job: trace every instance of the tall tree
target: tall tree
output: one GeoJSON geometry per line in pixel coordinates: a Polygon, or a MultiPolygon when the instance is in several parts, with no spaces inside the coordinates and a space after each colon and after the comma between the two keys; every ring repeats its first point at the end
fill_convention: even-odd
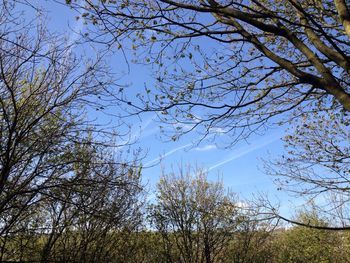
{"type": "Polygon", "coordinates": [[[56,181],[68,175],[73,163],[77,160],[68,156],[71,147],[76,143],[82,142],[86,136],[89,124],[80,116],[84,115],[89,100],[93,100],[96,95],[102,96],[107,83],[107,78],[101,78],[102,68],[99,63],[91,60],[85,68],[74,55],[69,44],[56,36],[49,33],[42,24],[33,22],[26,25],[26,21],[18,17],[16,6],[11,6],[5,3],[0,10],[2,32],[0,40],[0,156],[0,213],[12,208],[8,205],[13,201],[15,202],[14,208],[19,208],[21,202],[36,202],[35,195],[45,188],[53,187],[60,182],[56,181]]]}
{"type": "Polygon", "coordinates": [[[128,103],[141,110],[158,111],[162,120],[171,122],[176,127],[175,134],[179,135],[196,127],[205,134],[217,132],[234,134],[235,138],[244,138],[257,129],[264,127],[275,116],[280,116],[278,123],[290,119],[283,113],[294,112],[298,115],[311,109],[342,108],[350,112],[349,77],[350,68],[349,47],[349,31],[348,27],[349,9],[345,1],[339,0],[325,0],[319,1],[307,0],[299,1],[295,0],[235,1],[230,0],[182,1],[163,0],[157,1],[148,0],[138,1],[94,1],[86,0],[79,6],[80,1],[68,1],[71,6],[85,9],[82,16],[95,26],[90,33],[90,39],[116,47],[134,50],[140,63],[152,63],[156,68],[157,90],[146,88],[146,93],[141,96],[142,106],[133,101],[128,103]],[[176,125],[175,121],[187,124],[176,125]]]}

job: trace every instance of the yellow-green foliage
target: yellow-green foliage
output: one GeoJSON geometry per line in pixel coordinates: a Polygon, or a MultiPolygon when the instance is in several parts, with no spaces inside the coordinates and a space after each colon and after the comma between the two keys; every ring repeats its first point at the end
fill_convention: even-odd
{"type": "MultiPolygon", "coordinates": [[[[278,234],[276,237],[275,244],[277,252],[276,258],[276,262],[285,263],[331,263],[346,262],[344,261],[339,261],[338,254],[338,246],[341,245],[341,238],[340,233],[331,231],[314,229],[302,226],[296,226],[278,234]]],[[[312,225],[324,226],[328,225],[324,221],[320,219],[314,214],[301,214],[298,219],[301,222],[312,225]]]]}

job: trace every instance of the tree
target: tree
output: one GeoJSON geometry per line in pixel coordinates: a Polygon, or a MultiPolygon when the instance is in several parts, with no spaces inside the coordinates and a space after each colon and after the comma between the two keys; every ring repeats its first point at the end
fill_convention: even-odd
{"type": "Polygon", "coordinates": [[[53,231],[45,231],[41,234],[46,236],[42,251],[41,261],[53,260],[89,262],[129,262],[133,256],[134,244],[130,237],[131,233],[136,234],[142,224],[142,192],[140,168],[123,165],[115,165],[113,153],[108,153],[104,147],[94,148],[90,146],[78,146],[74,154],[84,156],[85,163],[78,164],[73,179],[75,183],[68,188],[58,190],[49,201],[45,210],[55,215],[47,217],[45,223],[51,227],[53,231]],[[59,198],[62,194],[68,196],[59,198]],[[57,215],[63,215],[60,220],[57,215]]]}
{"type": "Polygon", "coordinates": [[[175,125],[175,137],[195,128],[206,135],[218,132],[233,135],[237,139],[246,137],[253,132],[262,129],[273,122],[282,123],[289,119],[287,112],[294,112],[297,116],[306,111],[333,108],[350,110],[349,79],[349,8],[344,0],[300,1],[293,0],[237,1],[224,0],[192,1],[153,0],[135,1],[100,1],[96,2],[88,0],[82,6],[76,1],[67,1],[72,7],[85,9],[82,16],[95,27],[90,32],[90,40],[105,43],[110,47],[114,46],[134,50],[140,63],[152,64],[156,67],[157,90],[146,88],[145,94],[140,95],[142,106],[133,101],[126,101],[140,111],[158,111],[161,119],[175,125]],[[177,121],[186,125],[177,125],[177,121]]]}
{"type": "MultiPolygon", "coordinates": [[[[76,55],[73,49],[75,44],[48,31],[40,17],[36,17],[28,23],[20,1],[3,1],[0,10],[0,176],[0,260],[39,260],[46,262],[60,251],[63,255],[70,249],[61,244],[69,245],[74,235],[84,235],[80,228],[95,226],[94,231],[89,231],[95,238],[93,246],[91,240],[85,239],[84,244],[96,258],[106,257],[107,244],[117,241],[116,236],[120,239],[121,233],[138,227],[140,222],[140,200],[142,189],[140,181],[139,160],[137,153],[129,160],[119,151],[115,152],[117,133],[86,118],[87,114],[107,106],[104,99],[114,96],[114,78],[109,74],[101,56],[88,59],[76,55]]],[[[91,255],[88,260],[94,261],[91,255]]]]}
{"type": "Polygon", "coordinates": [[[276,234],[275,229],[278,225],[279,222],[274,222],[274,217],[269,220],[262,216],[261,208],[253,208],[253,204],[249,204],[247,203],[243,213],[240,217],[236,218],[236,222],[238,222],[238,226],[235,232],[232,240],[229,246],[229,250],[226,262],[245,263],[253,262],[260,263],[274,262],[274,251],[273,243],[276,234]]]}
{"type": "Polygon", "coordinates": [[[140,181],[140,169],[127,166],[117,165],[110,159],[114,156],[103,147],[93,147],[89,145],[78,145],[74,150],[73,154],[80,156],[85,161],[76,165],[74,173],[64,185],[46,190],[42,195],[44,196],[37,204],[30,207],[31,213],[27,213],[26,219],[16,221],[16,226],[11,228],[11,231],[1,237],[5,239],[2,244],[1,261],[34,261],[47,262],[58,261],[73,262],[77,261],[88,262],[132,262],[134,257],[135,242],[131,236],[136,235],[142,224],[142,189],[140,181]]]}
{"type": "Polygon", "coordinates": [[[153,225],[158,232],[162,235],[164,248],[163,252],[166,262],[223,262],[228,248],[228,244],[232,237],[237,226],[237,222],[235,220],[238,210],[235,196],[225,191],[221,182],[209,182],[204,171],[199,169],[190,169],[184,170],[180,168],[179,174],[172,173],[168,174],[163,174],[158,185],[157,202],[152,207],[150,214],[153,225]]]}
{"type": "Polygon", "coordinates": [[[87,67],[83,69],[78,59],[74,55],[69,44],[46,31],[43,25],[38,25],[34,31],[29,29],[35,24],[29,24],[23,27],[22,23],[26,25],[25,21],[17,20],[18,16],[16,6],[10,6],[5,2],[0,11],[2,32],[0,43],[0,133],[1,138],[0,147],[0,214],[18,210],[8,222],[1,221],[1,225],[12,225],[24,206],[37,202],[37,194],[44,190],[61,184],[60,179],[67,178],[74,162],[79,161],[73,156],[68,155],[74,144],[83,143],[89,129],[93,133],[94,127],[81,117],[86,110],[89,100],[94,100],[94,96],[104,96],[104,90],[109,82],[108,78],[101,78],[102,68],[99,61],[86,62],[87,67]]]}

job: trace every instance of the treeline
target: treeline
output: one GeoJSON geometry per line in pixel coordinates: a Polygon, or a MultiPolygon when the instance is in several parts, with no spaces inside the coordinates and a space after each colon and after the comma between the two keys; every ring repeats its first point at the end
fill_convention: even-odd
{"type": "MultiPolygon", "coordinates": [[[[15,226],[1,235],[1,261],[24,262],[201,262],[209,263],[222,262],[267,262],[293,263],[298,262],[350,262],[350,237],[348,232],[318,230],[300,226],[286,227],[271,219],[263,218],[261,211],[250,204],[239,201],[236,195],[225,189],[222,183],[209,181],[203,170],[188,170],[162,175],[157,187],[156,197],[152,204],[146,204],[140,192],[117,184],[110,188],[106,185],[88,187],[85,191],[74,189],[61,194],[62,200],[48,197],[37,206],[32,206],[30,210],[17,221],[15,226]],[[62,198],[70,195],[69,200],[62,198]]],[[[326,222],[317,216],[316,212],[304,213],[299,214],[298,221],[326,227],[326,222]]],[[[121,181],[127,185],[131,182],[121,181]]]]}

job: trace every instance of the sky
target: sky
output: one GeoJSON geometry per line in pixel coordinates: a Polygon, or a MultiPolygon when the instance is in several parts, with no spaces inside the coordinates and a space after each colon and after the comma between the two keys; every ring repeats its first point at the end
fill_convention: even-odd
{"type": "MultiPolygon", "coordinates": [[[[155,113],[148,113],[136,118],[130,118],[128,121],[131,126],[130,138],[137,141],[133,148],[139,147],[147,154],[143,161],[144,168],[143,173],[143,181],[150,194],[151,198],[163,167],[166,172],[177,169],[180,164],[197,166],[207,170],[209,180],[223,180],[225,186],[237,193],[243,198],[248,198],[259,193],[267,193],[275,200],[281,200],[286,208],[289,204],[287,194],[277,191],[277,186],[273,184],[273,179],[263,172],[263,158],[277,157],[283,150],[283,144],[281,140],[284,134],[284,128],[272,130],[261,136],[251,136],[248,141],[241,141],[229,149],[218,148],[214,142],[202,142],[199,146],[192,143],[198,139],[196,132],[183,136],[177,141],[166,142],[160,135],[159,128],[160,123],[156,121],[155,113]]],[[[49,28],[67,35],[71,43],[79,38],[72,30],[78,32],[85,29],[81,20],[76,21],[74,18],[77,14],[65,6],[49,1],[40,2],[49,13],[49,28]]],[[[153,83],[151,76],[151,68],[138,65],[132,65],[128,68],[121,54],[117,54],[109,59],[112,68],[121,78],[121,83],[129,83],[129,89],[135,91],[153,83]]],[[[106,118],[103,116],[95,115],[99,118],[106,118]]]]}

